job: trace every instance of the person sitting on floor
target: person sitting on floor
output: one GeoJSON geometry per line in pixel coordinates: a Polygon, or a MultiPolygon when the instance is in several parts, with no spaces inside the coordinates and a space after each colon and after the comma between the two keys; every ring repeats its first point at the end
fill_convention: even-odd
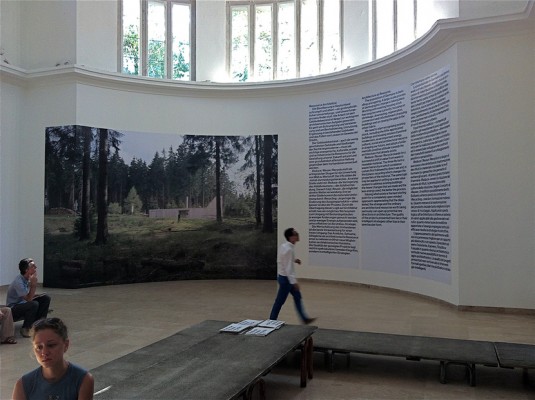
{"type": "Polygon", "coordinates": [[[25,374],[16,381],[12,396],[12,400],[36,400],[51,399],[74,400],[93,400],[94,378],[88,371],[64,359],[64,355],[70,345],[66,326],[60,318],[45,318],[35,322],[30,331],[32,339],[34,356],[41,366],[25,374]]]}
{"type": "Polygon", "coordinates": [[[7,292],[7,297],[6,304],[11,308],[13,320],[17,321],[23,317],[24,321],[20,332],[23,337],[30,337],[29,332],[32,325],[35,321],[46,317],[49,311],[49,307],[51,299],[48,295],[44,294],[36,295],[36,289],[38,281],[37,271],[37,267],[33,259],[29,258],[24,258],[19,263],[19,269],[20,273],[10,285],[7,292]]]}
{"type": "Polygon", "coordinates": [[[14,336],[14,324],[10,308],[1,306],[0,309],[0,326],[1,324],[0,333],[0,344],[16,344],[17,342],[14,336]]]}

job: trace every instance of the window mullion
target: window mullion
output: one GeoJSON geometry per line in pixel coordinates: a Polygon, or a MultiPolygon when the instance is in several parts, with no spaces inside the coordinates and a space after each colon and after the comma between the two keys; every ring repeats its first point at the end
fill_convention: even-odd
{"type": "Polygon", "coordinates": [[[172,17],[172,2],[166,0],[165,4],[166,24],[166,75],[167,79],[173,79],[173,51],[172,44],[173,46],[172,17]]]}
{"type": "Polygon", "coordinates": [[[372,60],[376,60],[377,58],[377,0],[371,0],[371,35],[371,46],[372,60]]]}
{"type": "Polygon", "coordinates": [[[256,4],[248,4],[249,14],[249,25],[248,29],[249,33],[249,76],[254,79],[255,75],[255,70],[254,66],[255,62],[255,34],[256,28],[255,30],[256,20],[256,4]]]}
{"type": "Polygon", "coordinates": [[[226,55],[226,69],[227,77],[230,77],[231,73],[232,53],[232,14],[231,3],[227,1],[226,8],[226,22],[227,20],[226,29],[226,45],[227,43],[226,50],[227,48],[226,55]]]}
{"type": "Polygon", "coordinates": [[[275,80],[277,79],[278,69],[279,40],[278,37],[279,36],[278,31],[278,9],[279,5],[277,1],[272,4],[272,20],[271,18],[272,26],[272,79],[275,80]]]}
{"type": "Polygon", "coordinates": [[[301,0],[295,0],[295,22],[294,20],[295,27],[295,51],[296,73],[296,78],[299,78],[301,75],[300,71],[301,69],[301,0]]]}
{"type": "Polygon", "coordinates": [[[339,31],[338,29],[339,34],[340,56],[340,66],[341,68],[344,62],[344,1],[342,0],[338,0],[340,4],[339,11],[339,31]]]}
{"type": "Polygon", "coordinates": [[[147,76],[148,72],[148,10],[148,0],[141,0],[141,44],[140,55],[142,76],[147,76]]]}
{"type": "Polygon", "coordinates": [[[196,81],[196,0],[191,0],[190,5],[190,36],[189,40],[190,44],[190,81],[196,81]]]}
{"type": "Polygon", "coordinates": [[[324,0],[318,0],[318,11],[317,15],[318,33],[318,50],[319,68],[319,72],[322,73],[323,53],[323,19],[324,9],[325,3],[324,5],[324,0]]]}
{"type": "Polygon", "coordinates": [[[418,0],[413,0],[413,35],[412,40],[414,40],[417,38],[418,26],[418,21],[417,17],[418,13],[417,11],[418,0]]]}
{"type": "Polygon", "coordinates": [[[395,52],[398,48],[398,4],[397,0],[393,0],[393,22],[392,20],[393,27],[393,48],[395,52]]]}
{"type": "Polygon", "coordinates": [[[123,22],[123,1],[118,1],[117,13],[118,33],[117,44],[117,48],[122,50],[117,52],[117,66],[119,74],[123,71],[123,50],[124,52],[123,45],[124,38],[123,29],[124,31],[123,22]]]}

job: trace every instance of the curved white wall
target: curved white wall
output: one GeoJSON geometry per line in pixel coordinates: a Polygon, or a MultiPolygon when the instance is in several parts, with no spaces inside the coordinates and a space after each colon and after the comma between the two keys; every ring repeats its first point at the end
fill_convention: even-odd
{"type": "MultiPolygon", "coordinates": [[[[1,65],[0,208],[0,284],[8,284],[16,272],[16,262],[25,255],[43,259],[43,196],[44,130],[49,125],[77,124],[122,130],[182,134],[279,134],[279,228],[293,224],[307,236],[308,172],[308,105],[357,97],[411,82],[446,66],[450,67],[452,83],[452,186],[454,221],[452,236],[452,284],[444,284],[417,278],[386,273],[311,265],[301,269],[300,275],[308,278],[365,283],[419,293],[459,305],[522,308],[535,308],[535,258],[534,254],[535,210],[535,125],[533,118],[535,107],[535,33],[533,11],[517,15],[462,23],[458,21],[440,23],[431,34],[404,51],[372,64],[319,78],[267,84],[217,85],[157,81],[141,78],[132,78],[82,67],[65,67],[31,73],[5,65],[1,65]]],[[[301,257],[307,265],[307,245],[305,240],[298,245],[301,257]]]]}

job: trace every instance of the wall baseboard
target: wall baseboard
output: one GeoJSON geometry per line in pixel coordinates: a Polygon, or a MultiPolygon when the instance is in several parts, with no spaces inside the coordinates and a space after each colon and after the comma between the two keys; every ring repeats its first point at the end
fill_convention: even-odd
{"type": "Polygon", "coordinates": [[[350,282],[330,280],[306,278],[300,278],[299,281],[304,281],[321,283],[336,284],[350,286],[355,286],[374,290],[395,292],[410,296],[421,298],[450,307],[459,311],[493,313],[502,314],[525,315],[531,315],[535,316],[535,309],[516,308],[506,307],[471,306],[467,305],[455,305],[446,301],[429,296],[399,289],[355,282],[350,282]]]}

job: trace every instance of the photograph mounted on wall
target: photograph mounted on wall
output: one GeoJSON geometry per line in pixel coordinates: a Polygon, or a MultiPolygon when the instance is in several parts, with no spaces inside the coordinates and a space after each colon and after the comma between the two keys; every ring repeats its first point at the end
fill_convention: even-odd
{"type": "Polygon", "coordinates": [[[130,132],[75,125],[47,127],[45,143],[44,256],[44,285],[48,287],[70,288],[144,282],[195,279],[275,279],[277,243],[276,229],[277,217],[278,140],[276,135],[224,136],[188,135],[130,132]]]}

